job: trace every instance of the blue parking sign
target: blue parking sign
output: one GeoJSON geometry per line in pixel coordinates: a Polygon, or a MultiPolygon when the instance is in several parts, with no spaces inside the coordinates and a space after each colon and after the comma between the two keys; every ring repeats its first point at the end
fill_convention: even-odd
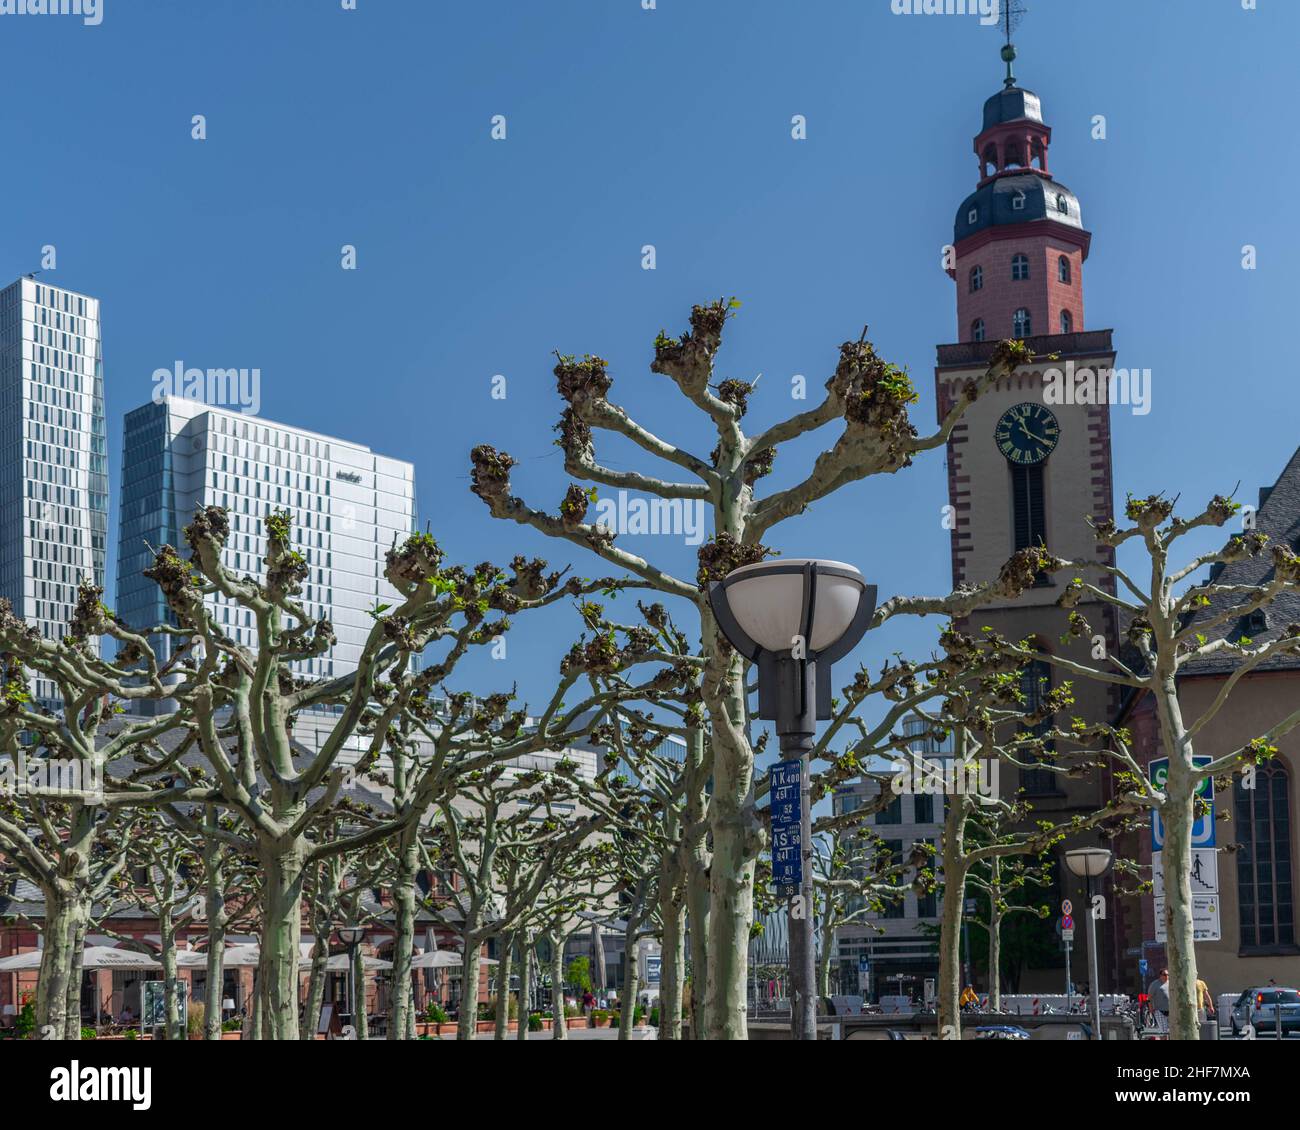
{"type": "MultiPolygon", "coordinates": [[[[1216,846],[1216,839],[1213,782],[1211,778],[1206,778],[1198,784],[1197,795],[1209,803],[1209,811],[1195,818],[1192,829],[1191,844],[1192,848],[1216,846]]],[[[1149,763],[1149,777],[1157,789],[1164,790],[1168,775],[1168,758],[1157,758],[1149,763]]],[[[1162,817],[1159,812],[1153,810],[1151,816],[1152,852],[1158,852],[1164,849],[1165,831],[1162,817]]],[[[1194,756],[1193,761],[1196,766],[1208,765],[1212,759],[1208,756],[1194,756]]]]}

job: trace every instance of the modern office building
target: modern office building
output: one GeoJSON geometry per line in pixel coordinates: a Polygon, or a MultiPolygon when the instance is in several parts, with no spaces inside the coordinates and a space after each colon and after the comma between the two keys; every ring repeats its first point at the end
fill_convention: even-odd
{"type": "MultiPolygon", "coordinates": [[[[63,637],[76,602],[81,580],[104,584],[107,525],[107,465],[99,300],[25,276],[0,291],[0,595],[10,599],[16,614],[51,640],[63,637]]],[[[57,688],[46,680],[38,680],[33,692],[44,705],[57,705],[57,688]]]]}
{"type": "MultiPolygon", "coordinates": [[[[224,563],[238,574],[261,575],[266,547],[262,522],[271,511],[287,510],[293,519],[293,544],[306,556],[310,571],[300,599],[310,616],[330,618],[338,641],[328,655],[295,665],[299,675],[328,678],[354,670],[373,622],[370,613],[377,605],[400,600],[383,575],[385,553],[416,527],[413,465],[373,453],[369,447],[176,396],[163,396],[128,413],[125,419],[116,612],[135,628],[146,629],[168,621],[168,613],[158,587],[141,573],[163,543],[183,548],[183,529],[199,506],[220,505],[229,511],[230,533],[224,563]]],[[[236,642],[255,648],[256,631],[251,612],[215,595],[209,599],[217,620],[236,642]]],[[[153,640],[162,663],[170,657],[170,639],[161,636],[153,640]]]]}

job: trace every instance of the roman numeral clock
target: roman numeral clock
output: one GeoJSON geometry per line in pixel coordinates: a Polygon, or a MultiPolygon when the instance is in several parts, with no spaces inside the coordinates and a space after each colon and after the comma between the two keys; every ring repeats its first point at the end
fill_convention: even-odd
{"type": "Polygon", "coordinates": [[[1015,405],[1002,414],[996,426],[995,439],[999,450],[1010,463],[1025,466],[1042,464],[1055,448],[1060,438],[1060,426],[1055,414],[1044,405],[1026,402],[1015,405]]]}

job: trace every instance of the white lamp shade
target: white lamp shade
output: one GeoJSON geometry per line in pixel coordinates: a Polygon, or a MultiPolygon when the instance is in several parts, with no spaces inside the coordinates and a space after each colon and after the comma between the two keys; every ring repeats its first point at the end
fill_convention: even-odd
{"type": "MultiPolygon", "coordinates": [[[[775,572],[775,568],[806,565],[810,559],[783,560],[740,567],[727,576],[726,600],[737,622],[747,635],[768,652],[790,651],[801,628],[805,574],[801,572],[775,572]]],[[[838,641],[848,629],[858,609],[865,585],[857,571],[842,562],[815,560],[816,565],[847,571],[850,575],[818,572],[812,627],[805,647],[812,652],[821,651],[838,641]]]]}
{"type": "Polygon", "coordinates": [[[1067,851],[1065,857],[1067,865],[1076,876],[1096,878],[1105,873],[1112,863],[1113,854],[1110,850],[1102,848],[1090,848],[1067,851]]]}

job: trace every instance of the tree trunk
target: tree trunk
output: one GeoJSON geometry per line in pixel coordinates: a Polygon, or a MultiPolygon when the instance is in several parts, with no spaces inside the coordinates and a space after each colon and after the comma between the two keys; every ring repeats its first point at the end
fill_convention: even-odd
{"type": "Polygon", "coordinates": [[[297,1040],[299,1036],[299,964],[301,932],[301,906],[304,871],[304,844],[300,838],[290,843],[265,849],[260,855],[264,878],[263,897],[263,929],[259,969],[260,983],[259,996],[261,1037],[273,1040],[297,1040]]]}
{"type": "MultiPolygon", "coordinates": [[[[943,894],[939,951],[938,1013],[940,1039],[961,1039],[960,998],[960,949],[963,906],[965,891],[966,865],[964,861],[964,831],[970,802],[967,794],[957,794],[948,798],[948,808],[942,840],[943,894]]],[[[957,748],[961,751],[965,746],[959,741],[957,748]]]]}
{"type": "Polygon", "coordinates": [[[551,935],[551,954],[552,1010],[553,1017],[552,1038],[556,1040],[567,1040],[568,1036],[565,1014],[563,954],[564,948],[564,937],[558,934],[551,935]]]}
{"type": "Polygon", "coordinates": [[[659,1002],[659,1039],[673,1041],[682,1040],[682,1005],[684,941],[682,928],[684,913],[677,893],[661,900],[660,911],[662,926],[662,952],[659,1002]]]}
{"type": "Polygon", "coordinates": [[[988,1001],[990,1011],[999,1011],[1001,1007],[1001,927],[1004,915],[1000,908],[1003,896],[1000,879],[1001,859],[995,856],[991,861],[990,904],[988,930],[988,1001]]]}
{"type": "Polygon", "coordinates": [[[323,1002],[329,955],[329,949],[327,937],[319,931],[313,945],[307,997],[300,1034],[300,1039],[304,1041],[314,1040],[323,1002]]]}
{"type": "Polygon", "coordinates": [[[624,987],[624,993],[621,1003],[618,1041],[631,1041],[639,988],[637,943],[633,940],[635,931],[629,922],[628,938],[630,942],[625,950],[627,971],[624,987]]]}
{"type": "Polygon", "coordinates": [[[1175,678],[1172,672],[1163,674],[1156,698],[1163,750],[1168,754],[1168,777],[1160,813],[1164,826],[1163,866],[1165,893],[1166,955],[1167,953],[1170,1040],[1199,1040],[1199,1026],[1196,1007],[1197,973],[1190,874],[1191,869],[1195,790],[1197,785],[1192,746],[1185,734],[1175,678]]]}
{"type": "Polygon", "coordinates": [[[731,798],[715,796],[713,806],[713,849],[711,869],[708,935],[708,966],[704,1030],[709,1040],[743,1040],[747,1038],[747,989],[749,934],[752,918],[753,860],[748,857],[745,845],[747,837],[743,822],[742,808],[733,804],[731,798]]]}
{"type": "Polygon", "coordinates": [[[520,987],[518,999],[518,1015],[517,1040],[528,1040],[528,1021],[531,1014],[530,983],[532,972],[532,947],[526,932],[522,932],[519,937],[520,961],[520,987]]]}
{"type": "MultiPolygon", "coordinates": [[[[508,1032],[509,1008],[511,1000],[510,982],[515,936],[512,932],[502,935],[501,956],[497,969],[496,984],[496,1000],[494,1040],[505,1040],[508,1032]]],[[[520,1017],[521,1023],[525,1019],[521,1013],[520,1017]]]]}
{"type": "Polygon", "coordinates": [[[352,950],[352,981],[355,1000],[350,1001],[353,1015],[353,1025],[357,1041],[369,1040],[366,974],[362,950],[359,945],[352,950]]]}
{"type": "Polygon", "coordinates": [[[177,1041],[185,1038],[180,1012],[179,979],[174,926],[171,921],[171,904],[164,904],[159,910],[160,942],[160,961],[162,968],[164,1003],[164,1040],[177,1041]]]}
{"type": "Polygon", "coordinates": [[[74,985],[79,993],[80,967],[78,940],[84,936],[84,907],[73,883],[60,879],[55,885],[43,887],[46,915],[44,926],[44,947],[41,957],[35,1006],[36,1038],[80,1039],[79,1007],[75,1014],[69,1007],[74,985]]]}
{"type": "Polygon", "coordinates": [[[457,1040],[471,1040],[475,1038],[477,1022],[480,967],[480,945],[474,934],[466,934],[462,964],[462,996],[457,1025],[457,1040]]]}
{"type": "MultiPolygon", "coordinates": [[[[755,848],[752,825],[752,752],[743,738],[715,724],[712,743],[714,791],[708,808],[713,841],[710,865],[710,897],[708,931],[708,962],[705,1031],[709,1040],[743,1040],[747,1038],[747,985],[755,848]]],[[[745,718],[741,659],[733,654],[728,669],[729,698],[710,705],[714,718],[723,711],[732,720],[745,718]]]]}
{"type": "Polygon", "coordinates": [[[223,961],[224,955],[226,918],[224,894],[216,883],[209,883],[206,895],[206,932],[208,941],[206,962],[204,1036],[205,1041],[217,1041],[221,1040],[224,994],[224,976],[223,961]]]}
{"type": "MultiPolygon", "coordinates": [[[[688,777],[682,855],[685,878],[690,955],[689,970],[691,993],[689,1022],[691,1037],[696,1040],[705,1040],[705,1008],[708,978],[708,955],[710,899],[709,853],[707,839],[708,802],[705,736],[702,728],[692,727],[687,732],[688,777]]],[[[684,1006],[686,973],[683,969],[682,978],[684,1006]]]]}
{"type": "Polygon", "coordinates": [[[411,964],[413,955],[416,913],[416,876],[418,869],[418,843],[415,837],[419,826],[413,823],[409,831],[403,831],[398,863],[392,890],[396,935],[393,952],[392,991],[388,1040],[406,1040],[414,1025],[414,995],[411,964]]]}

